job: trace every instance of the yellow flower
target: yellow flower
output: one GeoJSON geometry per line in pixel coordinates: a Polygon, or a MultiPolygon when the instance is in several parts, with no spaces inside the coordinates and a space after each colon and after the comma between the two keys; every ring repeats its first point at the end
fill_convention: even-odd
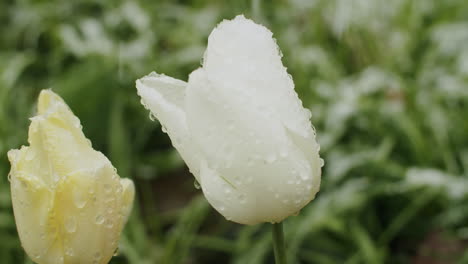
{"type": "Polygon", "coordinates": [[[100,152],[94,150],[90,142],[83,134],[79,119],[74,115],[63,100],[50,90],[43,90],[39,96],[38,115],[32,118],[29,130],[29,146],[24,146],[17,150],[9,150],[8,155],[11,165],[10,177],[13,208],[18,231],[23,247],[32,260],[40,264],[99,264],[108,263],[117,247],[120,234],[131,210],[134,196],[134,185],[130,179],[120,179],[110,161],[100,152]]]}

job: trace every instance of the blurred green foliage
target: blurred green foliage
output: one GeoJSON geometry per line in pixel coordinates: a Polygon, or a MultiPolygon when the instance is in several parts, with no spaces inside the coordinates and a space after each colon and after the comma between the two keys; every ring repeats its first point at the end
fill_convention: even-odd
{"type": "Polygon", "coordinates": [[[111,263],[219,263],[252,264],[273,262],[269,225],[241,226],[226,221],[209,206],[199,191],[193,187],[193,179],[157,122],[150,121],[136,94],[134,80],[154,70],[182,79],[199,66],[210,30],[223,19],[242,13],[271,29],[284,55],[284,62],[295,81],[297,90],[305,106],[311,109],[325,161],[321,192],[299,215],[288,219],[285,228],[290,263],[468,263],[468,2],[464,0],[325,0],[225,1],[196,0],[190,1],[74,0],[2,0],[0,4],[0,211],[0,254],[3,263],[31,263],[21,248],[16,232],[9,193],[7,151],[27,143],[28,118],[34,115],[36,98],[41,89],[51,88],[65,99],[82,122],[85,132],[95,147],[109,157],[122,176],[135,179],[138,194],[134,211],[122,237],[119,254],[111,263]]]}

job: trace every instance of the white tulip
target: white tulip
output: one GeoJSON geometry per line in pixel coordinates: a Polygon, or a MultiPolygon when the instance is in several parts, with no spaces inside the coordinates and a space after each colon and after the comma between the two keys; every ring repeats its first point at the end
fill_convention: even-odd
{"type": "Polygon", "coordinates": [[[100,152],[93,150],[90,142],[83,134],[79,120],[59,96],[48,90],[43,90],[39,96],[38,115],[32,118],[29,130],[29,146],[24,146],[18,150],[9,150],[8,155],[11,165],[10,177],[13,208],[17,227],[22,246],[33,261],[40,264],[107,264],[117,248],[119,236],[131,210],[134,194],[134,185],[130,179],[120,179],[110,161],[100,152]]]}
{"type": "Polygon", "coordinates": [[[233,20],[221,22],[210,34],[202,66],[190,74],[188,83],[154,73],[137,80],[136,86],[143,103],[160,122],[199,183],[207,199],[214,208],[228,219],[241,224],[254,224],[262,222],[279,222],[289,216],[297,213],[314,198],[319,189],[323,161],[319,156],[319,147],[315,138],[315,132],[310,122],[310,111],[304,109],[294,89],[294,83],[282,63],[279,49],[269,30],[242,16],[238,16],[233,20]]]}

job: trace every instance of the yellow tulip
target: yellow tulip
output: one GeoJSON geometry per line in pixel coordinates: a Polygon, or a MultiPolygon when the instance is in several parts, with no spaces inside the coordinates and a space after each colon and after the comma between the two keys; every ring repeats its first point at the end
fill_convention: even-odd
{"type": "Polygon", "coordinates": [[[79,120],[60,97],[49,90],[43,90],[39,96],[38,115],[32,118],[29,130],[29,146],[24,146],[17,150],[9,150],[8,155],[11,164],[10,179],[13,208],[19,236],[23,247],[32,260],[40,264],[107,264],[117,248],[120,234],[131,210],[134,196],[134,185],[130,179],[120,179],[110,161],[100,152],[93,149],[90,142],[83,133],[79,120]]]}

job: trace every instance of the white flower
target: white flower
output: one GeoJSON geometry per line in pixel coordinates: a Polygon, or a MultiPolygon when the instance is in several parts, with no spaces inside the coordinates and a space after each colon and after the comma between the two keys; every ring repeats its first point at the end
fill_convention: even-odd
{"type": "Polygon", "coordinates": [[[40,264],[103,264],[108,263],[116,249],[120,233],[127,219],[131,209],[134,195],[134,185],[130,179],[120,179],[110,161],[101,153],[93,149],[89,140],[85,138],[78,119],[59,96],[48,90],[43,90],[39,96],[38,115],[33,117],[29,130],[29,146],[24,146],[18,150],[9,150],[8,155],[11,165],[10,177],[13,208],[19,236],[23,247],[33,261],[40,264]]]}
{"type": "Polygon", "coordinates": [[[315,133],[309,120],[310,112],[304,108],[294,89],[294,83],[282,64],[280,52],[269,30],[241,16],[229,21],[223,21],[214,29],[209,37],[202,67],[190,74],[188,83],[154,73],[137,80],[136,86],[143,103],[160,122],[201,186],[206,197],[213,207],[228,219],[238,223],[249,224],[264,222],[278,222],[296,213],[315,197],[320,185],[322,160],[319,156],[319,147],[315,139],[315,133]]]}

